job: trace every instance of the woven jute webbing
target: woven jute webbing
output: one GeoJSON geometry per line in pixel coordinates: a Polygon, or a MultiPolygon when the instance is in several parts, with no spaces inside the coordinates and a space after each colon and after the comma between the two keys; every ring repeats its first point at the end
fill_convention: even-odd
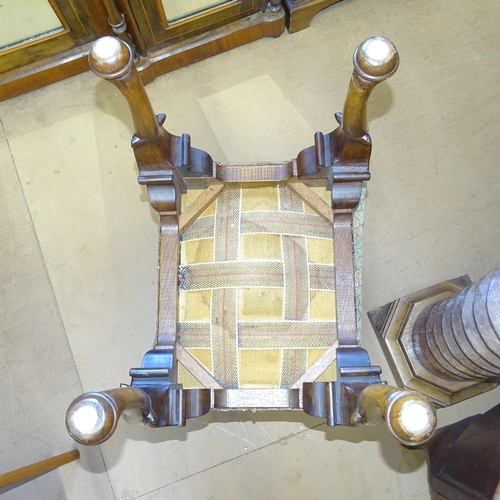
{"type": "MultiPolygon", "coordinates": [[[[308,207],[285,185],[274,187],[236,189],[227,187],[218,198],[183,234],[181,240],[181,264],[179,268],[179,314],[178,341],[226,388],[289,388],[336,340],[334,267],[333,260],[332,226],[308,207]]],[[[184,369],[180,369],[179,376],[185,387],[200,387],[199,383],[184,369]]],[[[194,191],[183,200],[186,205],[198,195],[194,191]]],[[[316,192],[328,200],[329,193],[319,188],[316,192]]],[[[328,370],[324,375],[325,379],[335,378],[328,370]]]]}

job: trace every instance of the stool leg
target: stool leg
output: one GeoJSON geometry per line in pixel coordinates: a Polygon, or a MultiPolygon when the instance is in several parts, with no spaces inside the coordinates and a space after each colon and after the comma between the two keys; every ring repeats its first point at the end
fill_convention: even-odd
{"type": "Polygon", "coordinates": [[[68,432],[77,442],[87,445],[98,445],[109,439],[116,429],[120,417],[122,414],[128,423],[145,423],[151,416],[151,399],[143,390],[131,387],[125,387],[101,392],[94,392],[86,393],[76,398],[68,408],[66,416],[66,424],[68,432]]]}
{"type": "Polygon", "coordinates": [[[437,425],[436,411],[433,405],[422,395],[414,391],[403,390],[383,384],[374,384],[366,387],[358,397],[358,405],[351,418],[351,425],[365,424],[370,425],[379,425],[384,419],[390,432],[401,444],[409,446],[417,446],[422,444],[432,437],[437,425]]]}

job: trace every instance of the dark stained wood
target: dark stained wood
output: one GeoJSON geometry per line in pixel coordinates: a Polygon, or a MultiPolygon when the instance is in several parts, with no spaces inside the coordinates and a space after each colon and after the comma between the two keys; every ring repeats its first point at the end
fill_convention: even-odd
{"type": "Polygon", "coordinates": [[[21,482],[28,480],[55,469],[61,466],[76,460],[81,456],[78,450],[72,450],[53,457],[31,464],[9,472],[0,474],[0,489],[21,482]]]}
{"type": "Polygon", "coordinates": [[[260,13],[260,0],[241,0],[224,4],[200,13],[168,24],[161,2],[142,0],[129,0],[133,12],[147,46],[150,51],[156,50],[167,43],[175,43],[227,25],[256,13],[260,13]]]}
{"type": "Polygon", "coordinates": [[[21,46],[15,46],[10,49],[3,50],[0,54],[0,64],[3,71],[7,72],[20,66],[24,66],[69,49],[75,46],[75,41],[66,31],[62,31],[43,37],[43,44],[40,40],[36,39],[21,46]]]}
{"type": "MultiPolygon", "coordinates": [[[[171,135],[162,126],[165,120],[165,115],[155,115],[141,80],[133,63],[133,56],[131,48],[123,42],[106,36],[96,44],[90,56],[91,69],[98,75],[113,82],[127,99],[132,115],[135,132],[132,143],[139,170],[139,183],[147,185],[149,200],[152,206],[160,215],[159,284],[158,309],[158,329],[154,345],[155,349],[174,348],[177,336],[177,291],[179,252],[179,231],[178,224],[181,194],[186,189],[178,170],[184,169],[189,174],[208,175],[204,172],[211,173],[213,161],[205,152],[192,148],[183,138],[171,135]]],[[[177,384],[177,366],[175,361],[170,373],[170,383],[177,384]]]]}
{"type": "Polygon", "coordinates": [[[152,385],[143,389],[127,386],[100,392],[92,392],[83,394],[75,399],[69,407],[66,416],[66,426],[69,433],[77,442],[86,445],[98,445],[108,440],[115,432],[119,419],[122,415],[129,424],[141,424],[146,423],[152,427],[177,426],[185,426],[187,418],[196,418],[208,412],[211,406],[211,391],[207,389],[190,389],[184,390],[177,383],[162,387],[152,385]]]}
{"type": "Polygon", "coordinates": [[[299,179],[328,177],[327,186],[332,190],[333,232],[335,262],[338,338],[340,345],[357,345],[357,330],[355,310],[352,228],[352,215],[361,198],[362,183],[370,178],[369,169],[369,161],[371,153],[371,139],[367,132],[366,109],[367,100],[376,85],[394,74],[399,64],[399,56],[393,44],[383,37],[374,37],[362,43],[354,52],[354,70],[351,78],[343,112],[335,114],[340,126],[329,134],[316,133],[315,138],[315,145],[300,152],[297,158],[297,171],[299,179]]]}
{"type": "Polygon", "coordinates": [[[435,434],[423,447],[428,452],[429,460],[430,484],[434,491],[447,500],[498,500],[500,496],[500,404],[482,415],[476,415],[440,429],[435,434]]]}
{"type": "Polygon", "coordinates": [[[64,14],[63,8],[57,3],[57,0],[48,0],[48,2],[53,11],[56,15],[64,29],[64,30],[68,31],[71,30],[71,26],[69,21],[64,14]]]}
{"type": "Polygon", "coordinates": [[[197,418],[207,413],[211,407],[211,391],[207,389],[184,389],[180,386],[176,386],[172,385],[167,389],[156,392],[151,391],[151,398],[153,402],[153,412],[157,417],[156,421],[152,426],[156,427],[175,426],[181,427],[186,425],[186,420],[190,418],[197,418]]]}
{"type": "Polygon", "coordinates": [[[243,45],[264,37],[279,37],[285,29],[285,14],[281,11],[276,14],[267,12],[263,14],[258,13],[214,29],[210,31],[179,42],[172,42],[162,48],[150,51],[146,60],[138,66],[142,80],[146,84],[152,81],[158,76],[243,45]]]}
{"type": "Polygon", "coordinates": [[[127,26],[128,33],[130,33],[139,54],[144,57],[148,55],[148,50],[145,42],[138,25],[129,2],[128,0],[115,0],[119,11],[124,15],[127,26]]]}
{"type": "Polygon", "coordinates": [[[287,24],[287,28],[290,33],[294,33],[308,27],[313,17],[322,10],[342,0],[284,0],[284,4],[288,14],[287,24]]]}
{"type": "Polygon", "coordinates": [[[201,416],[207,413],[211,408],[211,391],[206,389],[188,389],[182,391],[186,394],[185,399],[186,402],[185,407],[185,418],[196,418],[201,416]]]}
{"type": "MultiPolygon", "coordinates": [[[[377,37],[371,42],[382,46],[383,61],[371,61],[366,55],[369,42],[362,44],[356,53],[354,77],[355,83],[351,82],[340,128],[329,134],[330,163],[320,172],[323,179],[330,176],[333,189],[333,205],[338,214],[334,219],[334,242],[336,257],[337,277],[340,283],[338,311],[339,337],[344,345],[357,345],[355,317],[352,247],[352,211],[359,201],[362,181],[370,177],[367,173],[371,142],[367,139],[365,111],[367,97],[375,85],[392,74],[397,66],[397,54],[389,41],[377,37]]],[[[101,69],[98,57],[91,57],[92,68],[99,75],[109,79],[122,91],[129,102],[136,132],[135,151],[141,173],[140,182],[152,184],[153,180],[153,165],[158,157],[163,156],[163,163],[169,164],[172,180],[177,166],[182,166],[191,155],[184,152],[185,140],[181,146],[181,159],[172,158],[173,153],[165,144],[172,136],[160,129],[144,90],[132,66],[128,67],[126,52],[122,50],[121,56],[106,69],[101,69]],[[153,147],[161,153],[138,158],[138,147],[153,147]],[[124,69],[118,70],[121,65],[124,69]]],[[[217,165],[215,176],[225,181],[236,182],[277,181],[291,177],[295,172],[299,175],[308,169],[295,168],[294,161],[282,164],[248,165],[217,165]]],[[[332,210],[304,186],[291,184],[292,188],[297,192],[326,219],[332,221],[332,210]]],[[[308,371],[308,376],[319,375],[334,358],[334,350],[330,349],[317,365],[308,371]]],[[[174,301],[170,294],[160,299],[160,304],[166,300],[174,301]]],[[[194,209],[195,214],[206,205],[203,200],[201,206],[194,209]]],[[[162,171],[157,171],[160,176],[156,182],[161,183],[162,171]]],[[[203,171],[193,162],[193,169],[203,171]]],[[[308,180],[307,172],[301,176],[308,180]]],[[[160,291],[168,288],[160,285],[160,291]]]]}
{"type": "MultiPolygon", "coordinates": [[[[248,8],[237,7],[232,17],[215,13],[214,22],[212,22],[213,11],[174,25],[177,35],[159,43],[150,31],[150,25],[146,18],[140,23],[141,7],[136,18],[128,0],[65,0],[59,4],[67,7],[68,17],[80,16],[82,22],[76,23],[73,31],[67,31],[27,44],[21,53],[17,47],[0,54],[1,71],[0,76],[0,100],[8,99],[88,70],[87,58],[90,48],[85,44],[97,36],[111,34],[112,30],[107,21],[109,16],[117,35],[138,51],[137,67],[145,84],[154,80],[157,76],[264,37],[278,37],[285,29],[285,13],[282,9],[260,12],[261,3],[256,0],[250,0],[248,8]]],[[[147,2],[145,8],[154,20],[159,16],[151,10],[153,3],[147,2]]],[[[228,6],[234,10],[235,2],[228,6]]]]}
{"type": "Polygon", "coordinates": [[[334,381],[336,382],[324,382],[304,383],[303,388],[303,408],[306,413],[312,416],[326,419],[327,425],[332,426],[339,425],[352,426],[357,424],[351,421],[352,414],[356,411],[358,397],[367,386],[367,383],[351,383],[347,385],[334,381]]]}
{"type": "Polygon", "coordinates": [[[108,22],[111,25],[119,25],[122,21],[124,17],[119,8],[115,0],[102,0],[102,3],[108,16],[108,22]]]}
{"type": "Polygon", "coordinates": [[[303,408],[306,413],[315,417],[327,419],[327,422],[334,422],[335,419],[334,414],[334,382],[317,382],[315,383],[307,382],[303,384],[303,408]]]}
{"type": "Polygon", "coordinates": [[[356,424],[352,419],[352,415],[357,409],[358,397],[365,388],[372,384],[381,384],[380,374],[382,370],[377,366],[372,366],[367,352],[359,347],[353,347],[339,346],[336,351],[337,357],[336,370],[337,374],[336,381],[307,383],[303,383],[303,410],[310,415],[326,419],[327,425],[331,426],[340,425],[351,426],[356,424]]]}
{"type": "Polygon", "coordinates": [[[135,135],[132,140],[132,145],[139,169],[139,183],[147,185],[151,203],[159,213],[179,210],[180,194],[186,191],[181,175],[190,176],[213,176],[213,161],[208,154],[195,148],[189,147],[189,165],[183,161],[185,146],[182,138],[168,133],[162,126],[166,118],[164,114],[156,116],[134,64],[132,51],[126,44],[110,37],[105,37],[96,42],[89,59],[92,70],[99,76],[110,81],[123,93],[129,104],[134,124],[135,135]],[[160,201],[158,189],[153,189],[154,186],[163,186],[160,201]],[[112,55],[106,58],[107,53],[112,55]]]}
{"type": "Polygon", "coordinates": [[[72,48],[77,44],[83,44],[95,38],[94,32],[84,9],[79,0],[68,0],[60,4],[51,5],[58,16],[63,26],[63,30],[38,38],[31,39],[21,44],[0,51],[0,66],[2,73],[7,72],[19,67],[27,65],[72,48]]]}
{"type": "MultiPolygon", "coordinates": [[[[111,33],[111,29],[132,47],[136,46],[142,57],[138,61],[138,69],[143,73],[143,80],[146,84],[159,75],[266,36],[278,36],[285,30],[285,14],[279,3],[275,0],[269,4],[268,12],[261,11],[261,2],[254,0],[232,3],[177,23],[165,29],[162,23],[155,25],[156,20],[161,18],[163,11],[161,6],[139,0],[133,3],[136,15],[132,11],[130,3],[125,0],[64,0],[61,4],[63,14],[70,18],[69,23],[65,23],[65,16],[60,16],[67,27],[65,31],[25,44],[21,52],[18,47],[3,52],[0,58],[2,69],[1,80],[8,79],[8,86],[0,85],[0,99],[6,99],[74,75],[87,69],[86,64],[74,64],[74,55],[67,51],[75,46],[75,39],[80,46],[87,41],[85,37],[103,36],[111,33]],[[109,17],[111,28],[107,23],[109,17]]],[[[79,55],[82,60],[88,55],[87,49],[82,48],[79,55]]]]}
{"type": "Polygon", "coordinates": [[[297,172],[299,179],[329,176],[329,186],[336,185],[337,192],[333,194],[334,209],[353,209],[359,202],[361,183],[369,179],[369,161],[371,153],[371,139],[367,131],[366,107],[367,101],[374,87],[394,74],[399,64],[399,56],[393,44],[384,37],[373,37],[360,44],[354,54],[354,69],[345,102],[343,113],[336,113],[335,117],[340,126],[329,134],[316,133],[315,145],[300,152],[297,158],[297,172]]]}
{"type": "Polygon", "coordinates": [[[93,31],[97,37],[102,37],[108,35],[112,35],[112,30],[108,22],[108,14],[105,8],[103,1],[99,0],[82,0],[82,5],[86,13],[92,27],[93,31]]]}
{"type": "Polygon", "coordinates": [[[3,51],[0,57],[0,100],[4,100],[78,74],[88,69],[87,59],[89,48],[87,44],[98,36],[108,35],[112,31],[107,24],[105,11],[100,0],[66,0],[58,2],[51,0],[51,4],[64,26],[64,31],[30,41],[3,51]]]}
{"type": "MultiPolygon", "coordinates": [[[[387,319],[390,315],[391,309],[391,305],[390,303],[380,307],[375,310],[368,312],[368,315],[373,328],[377,333],[381,332],[387,319]]],[[[387,356],[387,352],[385,352],[386,358],[387,356]]]]}
{"type": "Polygon", "coordinates": [[[63,53],[44,58],[43,60],[20,67],[0,74],[0,101],[26,93],[36,89],[79,74],[88,70],[88,56],[91,44],[89,43],[63,52],[63,53]]]}
{"type": "Polygon", "coordinates": [[[107,14],[108,23],[111,28],[113,33],[130,46],[134,55],[136,50],[134,42],[130,34],[128,33],[127,28],[128,28],[124,14],[120,11],[118,6],[115,0],[102,0],[103,5],[107,14]]]}

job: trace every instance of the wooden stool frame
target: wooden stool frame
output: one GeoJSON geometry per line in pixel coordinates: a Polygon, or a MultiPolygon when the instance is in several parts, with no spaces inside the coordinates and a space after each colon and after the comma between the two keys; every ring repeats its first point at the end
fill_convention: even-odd
{"type": "Polygon", "coordinates": [[[147,186],[149,201],[158,214],[160,224],[158,327],[153,349],[145,354],[141,368],[130,369],[131,385],[108,391],[83,394],[73,402],[67,413],[67,426],[71,435],[82,444],[99,444],[110,437],[121,414],[129,421],[145,422],[154,427],[185,425],[186,419],[201,416],[210,410],[267,409],[303,410],[310,415],[326,419],[328,425],[357,425],[361,423],[379,423],[385,419],[392,434],[405,445],[419,444],[430,438],[436,425],[434,409],[429,402],[413,391],[401,391],[381,384],[379,366],[372,366],[367,352],[358,345],[354,284],[352,215],[360,200],[363,183],[370,179],[369,162],[372,145],[366,123],[366,102],[375,85],[391,76],[399,65],[399,56],[391,42],[381,37],[374,37],[361,44],[354,53],[354,67],[343,112],[335,115],[339,127],[329,134],[315,133],[313,146],[303,150],[292,161],[246,165],[217,163],[205,152],[191,147],[190,135],[174,136],[162,128],[166,115],[155,115],[139,75],[134,66],[132,50],[117,38],[106,37],[97,41],[90,55],[90,67],[97,75],[112,82],[127,99],[132,114],[135,131],[132,145],[139,169],[139,183],[147,186]],[[332,237],[335,253],[337,340],[289,389],[226,389],[178,342],[177,291],[180,235],[220,194],[227,186],[266,185],[283,183],[332,226],[332,237]],[[408,429],[400,419],[402,410],[410,405],[424,416],[425,423],[420,430],[408,429]],[[206,388],[202,389],[183,389],[176,378],[178,361],[206,388]],[[203,189],[201,195],[182,213],[180,204],[181,195],[191,188],[203,189]],[[314,381],[337,359],[337,380],[329,382],[314,381]],[[310,187],[323,186],[332,193],[330,207],[310,187]],[[88,411],[94,412],[93,425],[79,425],[81,414],[88,411]]]}

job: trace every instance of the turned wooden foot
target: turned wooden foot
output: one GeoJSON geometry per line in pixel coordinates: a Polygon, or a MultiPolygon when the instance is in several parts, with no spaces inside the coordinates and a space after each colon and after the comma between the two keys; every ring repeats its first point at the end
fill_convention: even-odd
{"type": "Polygon", "coordinates": [[[422,395],[413,391],[402,390],[398,388],[382,384],[367,386],[358,397],[358,405],[351,418],[351,425],[377,425],[384,421],[391,434],[403,445],[412,446],[418,446],[430,439],[436,428],[437,420],[434,406],[422,395]]]}
{"type": "Polygon", "coordinates": [[[67,410],[66,419],[66,426],[69,433],[77,442],[87,445],[98,445],[109,439],[116,429],[119,419],[122,415],[128,423],[145,423],[148,417],[152,418],[150,414],[151,408],[151,402],[149,396],[142,390],[130,387],[126,387],[100,392],[94,392],[83,394],[75,399],[67,410]]]}

